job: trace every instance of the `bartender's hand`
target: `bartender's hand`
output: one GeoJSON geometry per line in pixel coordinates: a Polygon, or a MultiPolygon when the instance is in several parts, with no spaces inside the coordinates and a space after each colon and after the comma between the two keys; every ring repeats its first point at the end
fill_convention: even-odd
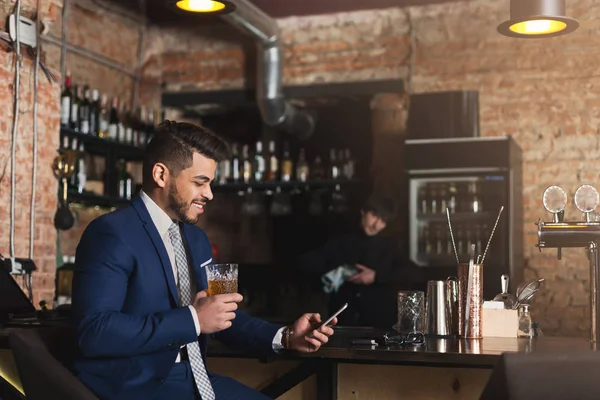
{"type": "Polygon", "coordinates": [[[238,293],[223,294],[208,296],[204,290],[196,294],[193,304],[197,314],[199,323],[203,334],[209,334],[221,331],[231,327],[232,321],[235,317],[235,312],[239,306],[236,304],[243,300],[243,296],[238,293]]]}
{"type": "Polygon", "coordinates": [[[301,316],[292,326],[293,333],[290,342],[289,349],[305,353],[315,352],[324,344],[328,342],[328,338],[334,333],[332,326],[337,324],[337,318],[333,319],[330,324],[321,328],[317,328],[322,324],[320,314],[316,313],[308,313],[301,316]]]}
{"type": "Polygon", "coordinates": [[[361,271],[348,279],[349,282],[356,284],[369,285],[374,283],[376,274],[376,271],[365,266],[360,264],[355,264],[355,266],[361,271]]]}

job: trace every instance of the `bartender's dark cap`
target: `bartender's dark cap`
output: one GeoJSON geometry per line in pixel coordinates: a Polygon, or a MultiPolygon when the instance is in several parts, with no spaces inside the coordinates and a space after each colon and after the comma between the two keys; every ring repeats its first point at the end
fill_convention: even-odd
{"type": "Polygon", "coordinates": [[[379,193],[373,193],[367,200],[362,208],[363,212],[370,212],[375,215],[381,218],[386,223],[394,219],[397,215],[397,206],[395,201],[392,197],[379,193]]]}

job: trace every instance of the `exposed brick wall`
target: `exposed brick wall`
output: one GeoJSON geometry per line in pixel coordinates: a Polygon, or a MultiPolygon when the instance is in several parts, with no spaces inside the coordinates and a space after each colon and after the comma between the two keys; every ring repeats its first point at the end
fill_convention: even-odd
{"type": "MultiPolygon", "coordinates": [[[[56,206],[56,181],[50,168],[58,143],[58,106],[59,86],[50,84],[40,71],[39,90],[38,148],[38,163],[36,193],[34,243],[34,259],[39,269],[34,275],[35,303],[44,298],[51,302],[54,290],[55,250],[56,235],[53,226],[53,217],[56,206]]],[[[15,256],[29,258],[30,228],[30,205],[32,193],[32,176],[33,116],[32,112],[33,88],[33,63],[25,58],[23,63],[20,94],[21,100],[17,139],[15,210],[15,256]]],[[[0,176],[0,252],[5,256],[10,255],[10,217],[11,171],[10,157],[13,111],[14,80],[15,74],[14,54],[1,49],[0,57],[0,97],[4,106],[0,108],[0,141],[0,176]]],[[[3,25],[15,1],[0,0],[0,19],[3,25]]],[[[49,15],[55,13],[58,1],[43,1],[42,6],[42,14],[49,15]]],[[[22,1],[23,14],[31,18],[35,5],[35,0],[22,1]]]]}
{"type": "MultiPolygon", "coordinates": [[[[39,269],[33,274],[34,304],[45,298],[51,305],[54,295],[54,279],[56,268],[57,238],[53,223],[57,202],[56,198],[57,182],[51,168],[59,143],[59,125],[60,85],[49,83],[40,70],[39,87],[38,150],[38,165],[35,214],[35,247],[34,260],[39,269]]],[[[128,19],[97,8],[87,0],[72,0],[69,11],[67,39],[69,43],[75,44],[99,53],[115,60],[124,67],[133,71],[137,61],[138,25],[128,19]]],[[[21,110],[17,143],[15,228],[15,248],[17,257],[29,257],[29,233],[33,157],[32,153],[33,137],[32,126],[33,62],[24,60],[21,77],[21,110]]],[[[9,255],[11,183],[10,154],[12,123],[12,100],[14,92],[13,82],[15,73],[12,53],[2,50],[0,56],[0,98],[5,106],[0,109],[0,148],[4,149],[0,154],[0,254],[9,255]]],[[[72,72],[73,80],[79,83],[87,83],[111,95],[115,94],[130,101],[134,83],[130,77],[73,54],[67,56],[68,69],[72,72]]],[[[60,37],[62,0],[41,0],[41,16],[50,28],[50,35],[60,37]]],[[[80,232],[97,211],[78,210],[81,223],[72,231],[62,234],[65,253],[71,255],[79,237],[74,233],[80,232]]],[[[60,79],[60,48],[52,44],[44,43],[43,48],[47,63],[60,79]]],[[[15,0],[0,0],[0,19],[3,25],[8,14],[13,10],[15,0]]],[[[22,0],[23,15],[31,17],[35,14],[36,0],[22,0]]]]}
{"type": "MultiPolygon", "coordinates": [[[[598,37],[600,9],[590,0],[573,0],[568,2],[567,14],[583,22],[579,30],[569,36],[542,40],[519,40],[506,38],[496,33],[496,26],[509,16],[509,2],[505,0],[483,0],[430,6],[283,19],[279,20],[285,42],[285,84],[383,79],[408,79],[411,24],[416,40],[414,72],[411,79],[414,92],[453,90],[476,90],[480,91],[481,131],[482,136],[513,135],[524,152],[524,218],[526,279],[544,277],[546,281],[533,303],[533,313],[547,334],[586,336],[589,328],[588,285],[588,266],[582,250],[566,249],[562,261],[557,261],[553,250],[539,253],[536,247],[536,219],[550,217],[543,212],[540,199],[543,191],[549,184],[559,184],[567,190],[571,199],[575,189],[582,183],[596,184],[599,142],[598,131],[599,80],[593,49],[600,44],[598,37]]],[[[244,86],[245,55],[236,41],[237,33],[208,31],[202,28],[185,28],[177,31],[151,30],[145,53],[145,76],[144,97],[157,102],[161,84],[171,90],[186,90],[194,87],[209,90],[244,86]]],[[[570,205],[567,217],[579,217],[570,205]]]]}

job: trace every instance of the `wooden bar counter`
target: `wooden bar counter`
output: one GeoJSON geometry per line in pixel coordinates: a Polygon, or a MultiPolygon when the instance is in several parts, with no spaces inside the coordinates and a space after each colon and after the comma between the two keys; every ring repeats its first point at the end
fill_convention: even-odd
{"type": "MultiPolygon", "coordinates": [[[[252,355],[233,351],[215,341],[209,342],[208,363],[209,371],[230,376],[249,386],[256,388],[271,397],[283,400],[322,400],[337,399],[341,400],[434,399],[478,399],[484,388],[494,367],[504,352],[537,353],[568,351],[588,351],[593,348],[588,340],[581,338],[540,337],[532,339],[502,338],[485,338],[478,340],[427,338],[422,346],[368,346],[351,344],[354,339],[374,339],[381,341],[384,331],[367,328],[335,327],[336,332],[327,345],[315,353],[305,355],[283,352],[270,359],[260,359],[252,355]]],[[[6,330],[0,327],[0,371],[19,387],[18,377],[6,338],[6,330]]]]}

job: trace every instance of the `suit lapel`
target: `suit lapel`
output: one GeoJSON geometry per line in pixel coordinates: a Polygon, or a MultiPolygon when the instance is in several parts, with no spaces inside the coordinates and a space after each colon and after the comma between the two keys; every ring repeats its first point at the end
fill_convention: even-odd
{"type": "Polygon", "coordinates": [[[185,247],[186,245],[193,273],[194,273],[197,291],[200,291],[208,288],[208,285],[205,267],[207,261],[212,261],[212,252],[208,253],[197,248],[197,246],[190,246],[190,243],[194,243],[192,230],[194,226],[187,224],[183,224],[183,232],[185,247]]]}
{"type": "Polygon", "coordinates": [[[132,203],[144,225],[144,227],[154,246],[159,256],[165,277],[167,281],[172,300],[176,306],[179,304],[179,297],[173,271],[168,255],[162,239],[159,234],[158,231],[149,214],[142,199],[138,196],[132,203]]]}

